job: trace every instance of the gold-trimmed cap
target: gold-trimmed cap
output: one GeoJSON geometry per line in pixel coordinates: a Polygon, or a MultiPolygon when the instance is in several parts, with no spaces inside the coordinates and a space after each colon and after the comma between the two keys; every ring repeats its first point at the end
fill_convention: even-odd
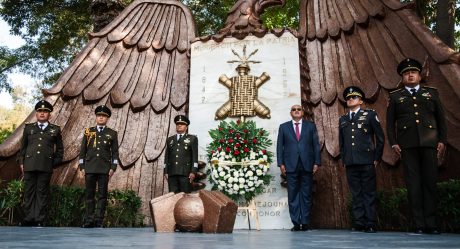
{"type": "Polygon", "coordinates": [[[174,121],[176,125],[179,124],[184,124],[189,125],[190,123],[190,122],[187,116],[183,115],[177,115],[174,119],[174,121]]]}
{"type": "Polygon", "coordinates": [[[35,106],[35,111],[46,111],[51,112],[53,111],[53,107],[48,101],[44,100],[40,100],[35,106]]]}
{"type": "Polygon", "coordinates": [[[350,86],[346,88],[345,88],[343,92],[343,97],[345,100],[350,96],[357,96],[364,100],[365,96],[365,95],[363,91],[359,87],[355,86],[350,86]]]}
{"type": "Polygon", "coordinates": [[[397,68],[397,71],[399,75],[401,75],[405,72],[409,70],[415,70],[421,72],[422,70],[422,66],[420,62],[414,59],[410,58],[407,58],[400,62],[397,68]]]}
{"type": "Polygon", "coordinates": [[[95,112],[96,115],[104,115],[108,117],[111,117],[111,111],[107,106],[103,105],[96,107],[95,112]]]}

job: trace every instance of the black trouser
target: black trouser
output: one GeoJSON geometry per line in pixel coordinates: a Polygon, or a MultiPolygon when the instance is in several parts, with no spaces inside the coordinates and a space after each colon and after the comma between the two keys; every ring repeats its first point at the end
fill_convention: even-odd
{"type": "Polygon", "coordinates": [[[85,173],[86,197],[86,211],[85,222],[88,223],[96,222],[97,223],[102,223],[103,221],[107,204],[108,182],[109,178],[108,174],[97,174],[85,173]],[[95,202],[96,186],[97,184],[98,196],[97,202],[97,206],[95,209],[95,202]]]}
{"type": "Polygon", "coordinates": [[[24,222],[37,222],[42,223],[45,217],[45,208],[48,202],[49,197],[50,185],[50,181],[52,173],[48,172],[34,171],[24,171],[25,191],[25,200],[24,204],[25,216],[24,222]]]}
{"type": "Polygon", "coordinates": [[[168,180],[169,192],[179,193],[180,192],[190,193],[191,191],[191,185],[190,180],[188,176],[176,175],[168,176],[168,180]]]}
{"type": "Polygon", "coordinates": [[[376,180],[375,165],[346,165],[346,171],[349,188],[353,198],[352,203],[353,221],[355,225],[361,226],[374,227],[376,222],[376,212],[375,208],[376,192],[376,180]]]}
{"type": "Polygon", "coordinates": [[[436,205],[438,200],[436,186],[438,170],[437,165],[437,152],[435,148],[420,147],[416,148],[408,148],[402,150],[402,160],[404,167],[404,171],[408,194],[409,201],[416,227],[421,228],[436,228],[436,205]]]}

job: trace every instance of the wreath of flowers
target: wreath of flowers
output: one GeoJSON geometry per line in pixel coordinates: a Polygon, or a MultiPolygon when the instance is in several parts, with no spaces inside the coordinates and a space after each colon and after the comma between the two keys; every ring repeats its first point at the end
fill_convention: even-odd
{"type": "Polygon", "coordinates": [[[252,200],[255,196],[263,192],[264,187],[270,183],[272,176],[267,173],[274,154],[266,149],[272,144],[272,140],[268,137],[269,133],[265,130],[261,128],[257,128],[254,121],[241,122],[239,119],[237,122],[232,121],[230,122],[221,121],[218,128],[209,131],[212,141],[207,148],[207,154],[211,167],[209,174],[209,179],[212,185],[212,189],[221,191],[235,201],[244,201],[247,203],[252,200]]]}

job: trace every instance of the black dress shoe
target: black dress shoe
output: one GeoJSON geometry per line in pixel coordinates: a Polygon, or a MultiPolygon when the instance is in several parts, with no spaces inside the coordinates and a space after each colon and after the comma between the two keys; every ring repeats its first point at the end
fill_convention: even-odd
{"type": "Polygon", "coordinates": [[[103,228],[104,227],[102,222],[96,222],[94,226],[96,228],[103,228]]]}
{"type": "Polygon", "coordinates": [[[84,224],[80,227],[83,228],[93,228],[94,226],[95,225],[91,222],[88,222],[84,224]]]}
{"type": "Polygon", "coordinates": [[[365,231],[367,233],[376,233],[376,229],[373,227],[367,227],[365,231]]]}
{"type": "Polygon", "coordinates": [[[18,226],[23,227],[30,227],[34,225],[34,222],[29,221],[25,221],[25,220],[21,222],[18,224],[18,226]]]}
{"type": "Polygon", "coordinates": [[[295,225],[289,230],[294,231],[300,231],[301,229],[300,225],[295,225]]]}
{"type": "Polygon", "coordinates": [[[357,225],[351,228],[352,233],[353,232],[362,232],[366,230],[367,229],[363,226],[361,225],[357,225]]]}
{"type": "Polygon", "coordinates": [[[43,222],[37,222],[37,224],[36,222],[34,226],[37,227],[44,227],[44,226],[43,222]]]}
{"type": "Polygon", "coordinates": [[[435,228],[426,228],[428,229],[424,229],[423,232],[427,234],[438,235],[440,235],[441,234],[439,230],[435,228]]]}
{"type": "Polygon", "coordinates": [[[310,228],[308,224],[302,224],[301,226],[301,230],[303,231],[307,231],[311,229],[310,228]]]}
{"type": "Polygon", "coordinates": [[[416,228],[414,232],[414,234],[423,234],[423,232],[424,232],[422,228],[416,228]]]}

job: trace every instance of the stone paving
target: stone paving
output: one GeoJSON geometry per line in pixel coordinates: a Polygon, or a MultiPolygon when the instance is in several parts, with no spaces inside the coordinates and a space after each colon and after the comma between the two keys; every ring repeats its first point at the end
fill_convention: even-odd
{"type": "Polygon", "coordinates": [[[260,231],[250,230],[236,230],[231,234],[170,233],[154,233],[152,228],[126,228],[100,229],[66,228],[0,227],[0,248],[44,248],[48,249],[61,248],[147,248],[173,249],[178,248],[195,249],[230,249],[261,248],[265,249],[280,248],[286,249],[291,248],[377,248],[389,248],[393,249],[402,248],[460,248],[460,234],[421,235],[399,232],[381,232],[370,234],[345,230],[313,230],[306,232],[291,232],[287,230],[264,230],[260,231]]]}

